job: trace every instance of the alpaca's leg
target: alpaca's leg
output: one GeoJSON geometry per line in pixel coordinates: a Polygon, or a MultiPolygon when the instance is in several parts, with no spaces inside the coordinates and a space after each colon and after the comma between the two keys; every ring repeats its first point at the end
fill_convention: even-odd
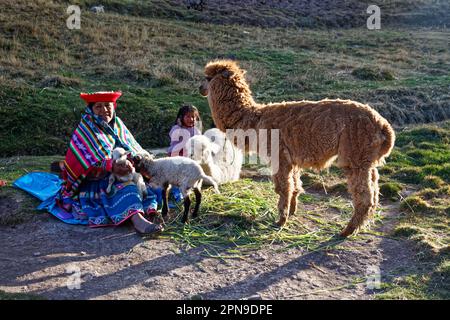
{"type": "Polygon", "coordinates": [[[189,220],[190,204],[191,206],[190,193],[183,190],[182,195],[183,193],[184,201],[184,211],[182,219],[182,223],[187,223],[189,220]]]}
{"type": "Polygon", "coordinates": [[[298,195],[302,193],[304,193],[304,189],[302,187],[302,183],[300,179],[301,173],[301,169],[299,168],[295,168],[292,173],[293,185],[293,191],[290,205],[290,209],[289,214],[291,215],[295,214],[296,211],[298,206],[298,195]]]}
{"type": "Polygon", "coordinates": [[[375,205],[375,198],[374,194],[375,192],[372,179],[372,168],[362,169],[345,168],[344,170],[347,177],[348,188],[353,200],[354,211],[350,221],[345,229],[341,232],[341,236],[346,237],[352,234],[362,228],[372,215],[375,205]]]}
{"type": "Polygon", "coordinates": [[[196,218],[198,215],[198,213],[202,198],[202,195],[199,189],[198,188],[194,188],[193,190],[195,195],[195,201],[196,201],[194,209],[192,214],[193,218],[196,218]]]}
{"type": "Polygon", "coordinates": [[[290,210],[289,210],[292,197],[293,187],[293,180],[291,177],[292,165],[286,163],[286,166],[280,167],[277,173],[273,177],[274,182],[275,186],[275,191],[279,196],[278,206],[279,216],[279,221],[276,223],[280,226],[283,226],[286,222],[289,215],[290,210]]]}
{"type": "Polygon", "coordinates": [[[371,175],[373,194],[373,204],[374,202],[373,209],[374,214],[379,204],[379,189],[378,182],[379,176],[377,168],[375,168],[375,167],[371,169],[371,175]]]}

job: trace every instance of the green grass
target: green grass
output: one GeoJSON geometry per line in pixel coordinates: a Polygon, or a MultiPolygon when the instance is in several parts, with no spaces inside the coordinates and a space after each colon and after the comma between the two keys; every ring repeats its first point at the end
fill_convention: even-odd
{"type": "Polygon", "coordinates": [[[402,132],[398,136],[396,140],[396,147],[388,160],[386,166],[381,169],[381,172],[387,173],[391,179],[401,182],[413,184],[424,187],[431,186],[439,187],[444,183],[450,184],[450,131],[447,127],[449,122],[444,122],[440,126],[434,125],[423,126],[402,132]]]}
{"type": "Polygon", "coordinates": [[[448,285],[450,279],[450,275],[448,269],[444,272],[438,270],[420,275],[411,275],[403,277],[396,277],[389,283],[385,283],[381,286],[385,292],[377,295],[376,298],[380,300],[439,300],[437,299],[448,300],[450,297],[450,289],[448,285]]]}
{"type": "Polygon", "coordinates": [[[211,190],[204,191],[204,197],[198,218],[187,225],[181,225],[179,215],[170,220],[167,228],[161,237],[174,240],[184,246],[193,247],[203,246],[205,255],[220,258],[239,258],[256,249],[260,249],[269,245],[279,245],[283,248],[301,247],[309,251],[320,249],[325,242],[333,240],[335,236],[343,227],[346,219],[348,219],[350,205],[341,198],[334,198],[324,201],[312,195],[301,195],[300,200],[307,204],[313,204],[317,207],[313,212],[302,209],[294,216],[286,227],[280,228],[274,225],[278,218],[278,213],[276,209],[277,197],[270,182],[258,182],[248,179],[244,179],[237,182],[221,186],[221,195],[213,194],[211,190]],[[339,218],[332,221],[325,219],[323,215],[327,211],[331,214],[336,215],[336,211],[341,212],[339,218]]]}
{"type": "Polygon", "coordinates": [[[390,71],[386,70],[382,70],[374,68],[364,67],[360,67],[362,68],[357,68],[352,71],[352,75],[353,75],[357,78],[363,80],[394,80],[395,76],[390,71]]]}
{"type": "Polygon", "coordinates": [[[450,121],[436,125],[424,125],[398,133],[396,147],[393,154],[388,160],[382,171],[389,182],[382,188],[393,192],[399,192],[401,199],[400,209],[404,212],[393,232],[393,236],[416,243],[418,264],[424,265],[421,269],[416,266],[409,266],[410,272],[406,275],[390,275],[388,280],[383,286],[383,292],[377,295],[378,299],[450,299],[449,275],[450,221],[450,189],[449,185],[450,141],[450,121]],[[398,190],[401,185],[403,189],[411,189],[415,191],[407,197],[402,198],[402,191],[398,190]]]}
{"type": "Polygon", "coordinates": [[[382,198],[385,199],[389,199],[393,201],[395,201],[399,200],[399,198],[400,194],[403,189],[402,185],[400,183],[392,182],[388,182],[380,185],[380,193],[382,198]]]}

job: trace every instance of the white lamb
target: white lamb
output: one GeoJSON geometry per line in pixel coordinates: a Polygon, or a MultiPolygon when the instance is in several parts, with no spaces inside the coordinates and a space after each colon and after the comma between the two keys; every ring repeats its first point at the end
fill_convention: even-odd
{"type": "Polygon", "coordinates": [[[184,197],[184,212],[182,220],[183,223],[187,222],[191,202],[189,196],[192,190],[195,193],[196,203],[192,214],[194,218],[197,216],[201,201],[201,186],[203,180],[213,185],[215,192],[219,193],[217,183],[210,176],[206,175],[200,165],[193,160],[186,157],[168,157],[155,159],[147,154],[138,154],[134,159],[136,170],[149,180],[149,184],[153,187],[162,187],[163,191],[163,204],[161,212],[163,217],[166,217],[168,212],[167,197],[169,188],[173,185],[178,187],[184,197]]]}
{"type": "Polygon", "coordinates": [[[104,10],[104,6],[102,5],[98,5],[100,6],[94,6],[90,8],[90,11],[95,13],[97,14],[106,12],[104,10]]]}
{"type": "MultiPolygon", "coordinates": [[[[106,191],[109,193],[111,192],[111,188],[113,184],[116,180],[123,182],[133,181],[137,188],[140,196],[143,201],[148,195],[145,183],[143,179],[142,175],[136,172],[134,166],[129,174],[122,176],[116,175],[118,174],[111,173],[109,179],[109,183],[106,191]]],[[[117,163],[115,164],[126,167],[127,157],[130,152],[126,152],[123,148],[115,148],[112,153],[112,158],[117,163]]]]}
{"type": "Polygon", "coordinates": [[[188,157],[198,162],[203,168],[205,173],[211,176],[217,183],[221,184],[238,180],[240,175],[243,161],[243,155],[241,150],[235,147],[231,141],[227,139],[226,134],[218,129],[214,128],[208,130],[202,135],[197,135],[190,138],[186,144],[187,153],[188,157]]]}

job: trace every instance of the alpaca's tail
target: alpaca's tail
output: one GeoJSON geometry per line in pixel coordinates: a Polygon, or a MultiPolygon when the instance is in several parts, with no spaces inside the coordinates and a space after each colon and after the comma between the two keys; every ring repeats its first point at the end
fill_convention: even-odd
{"type": "Polygon", "coordinates": [[[392,127],[389,123],[386,122],[383,126],[382,129],[382,133],[385,139],[382,145],[381,144],[380,152],[379,154],[380,158],[384,158],[388,156],[392,150],[394,146],[395,140],[395,133],[392,127]]]}
{"type": "Polygon", "coordinates": [[[208,183],[212,185],[215,191],[215,193],[220,194],[220,192],[218,188],[218,186],[215,180],[211,177],[205,174],[203,174],[201,178],[208,183]]]}

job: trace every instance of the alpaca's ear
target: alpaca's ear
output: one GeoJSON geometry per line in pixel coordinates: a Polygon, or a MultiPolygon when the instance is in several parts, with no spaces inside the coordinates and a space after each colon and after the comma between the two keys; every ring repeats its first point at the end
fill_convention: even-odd
{"type": "Polygon", "coordinates": [[[229,78],[235,74],[231,71],[229,70],[224,70],[222,73],[222,74],[225,78],[229,78]]]}

